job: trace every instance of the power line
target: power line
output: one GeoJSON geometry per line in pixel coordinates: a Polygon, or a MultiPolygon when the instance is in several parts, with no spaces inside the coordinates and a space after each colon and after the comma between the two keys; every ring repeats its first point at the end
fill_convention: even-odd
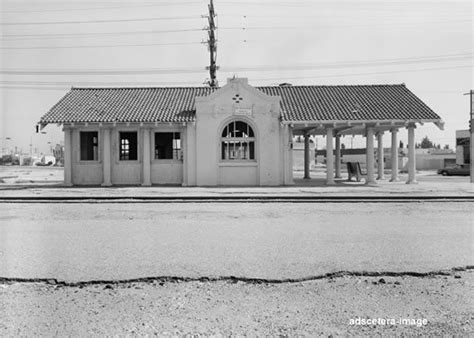
{"type": "Polygon", "coordinates": [[[219,29],[226,30],[272,30],[307,29],[314,28],[329,27],[332,29],[339,29],[359,27],[370,27],[393,28],[413,28],[407,25],[418,25],[422,27],[426,24],[455,23],[459,23],[472,22],[472,19],[467,19],[465,20],[457,20],[435,21],[416,22],[408,23],[404,23],[404,26],[396,26],[396,27],[392,24],[388,25],[387,23],[367,24],[323,24],[304,25],[294,26],[254,26],[248,27],[244,26],[238,27],[219,27],[219,29]]]}
{"type": "Polygon", "coordinates": [[[105,32],[76,33],[67,33],[59,34],[55,33],[51,34],[21,34],[3,35],[3,37],[9,39],[3,39],[3,41],[12,41],[18,38],[21,38],[17,40],[41,39],[39,40],[48,39],[53,39],[65,37],[76,37],[95,36],[99,36],[103,35],[105,36],[116,35],[153,34],[180,33],[178,32],[201,32],[206,29],[201,28],[191,29],[158,30],[138,31],[105,32]]]}
{"type": "Polygon", "coordinates": [[[294,76],[290,77],[268,78],[261,78],[251,79],[254,81],[270,81],[279,80],[279,81],[283,80],[306,79],[333,78],[341,77],[354,76],[361,76],[372,75],[387,74],[402,73],[419,72],[428,71],[445,70],[456,69],[469,68],[473,68],[474,65],[468,65],[464,66],[445,67],[433,68],[424,68],[408,70],[389,71],[385,71],[365,73],[351,73],[332,75],[324,75],[312,76],[296,77],[294,76]]]}
{"type": "Polygon", "coordinates": [[[128,81],[117,82],[111,81],[112,82],[104,81],[0,81],[0,85],[9,86],[55,86],[70,87],[93,86],[118,86],[122,87],[133,86],[147,86],[170,85],[175,85],[180,84],[182,85],[192,83],[199,83],[199,81],[142,81],[138,82],[128,81]]]}
{"type": "Polygon", "coordinates": [[[161,43],[139,44],[133,44],[111,45],[88,45],[66,46],[46,46],[12,47],[6,47],[0,46],[0,50],[26,50],[49,49],[67,49],[88,48],[109,48],[132,47],[136,47],[159,46],[163,46],[168,45],[166,46],[175,45],[175,46],[182,45],[188,45],[203,44],[200,42],[177,42],[175,43],[161,43]]]}
{"type": "Polygon", "coordinates": [[[63,90],[68,87],[65,86],[59,87],[50,87],[32,86],[16,86],[0,85],[0,88],[9,89],[22,89],[41,90],[63,90]]]}
{"type": "Polygon", "coordinates": [[[167,74],[190,73],[198,73],[202,72],[204,68],[199,68],[160,68],[138,69],[125,69],[121,70],[117,69],[98,69],[86,70],[88,69],[80,70],[24,70],[14,69],[4,70],[0,70],[0,74],[11,75],[127,75],[150,74],[167,74]]]}
{"type": "Polygon", "coordinates": [[[293,1],[289,2],[279,1],[261,2],[255,1],[220,1],[219,4],[234,4],[242,6],[243,5],[264,6],[280,6],[299,7],[294,5],[315,5],[314,1],[293,1]]]}
{"type": "MultiPolygon", "coordinates": [[[[130,86],[155,86],[161,84],[163,85],[168,84],[189,84],[191,81],[181,82],[146,81],[134,82],[128,82],[124,81],[120,82],[92,81],[0,81],[0,85],[40,86],[64,86],[68,87],[73,86],[119,86],[123,87],[130,86]]],[[[267,78],[250,78],[254,81],[274,81],[302,79],[310,79],[329,78],[353,76],[375,75],[412,72],[432,71],[469,68],[473,68],[474,66],[470,65],[470,66],[439,67],[437,68],[424,68],[408,70],[387,71],[364,73],[352,73],[329,75],[308,76],[298,77],[293,76],[289,77],[267,78]]]]}
{"type": "Polygon", "coordinates": [[[125,9],[140,8],[148,7],[167,6],[176,6],[194,4],[201,4],[201,1],[192,1],[180,2],[175,1],[169,2],[158,3],[143,5],[135,5],[117,6],[95,7],[80,8],[58,9],[53,9],[31,10],[4,10],[3,13],[34,13],[55,12],[60,12],[79,11],[102,10],[120,9],[127,8],[125,9]]]}
{"type": "Polygon", "coordinates": [[[65,21],[43,22],[12,22],[0,23],[0,25],[5,25],[9,26],[18,25],[42,25],[65,24],[78,24],[101,23],[106,23],[129,22],[141,22],[148,21],[171,20],[176,20],[197,19],[201,19],[201,16],[180,16],[176,17],[164,17],[150,18],[128,19],[120,19],[100,20],[78,21],[65,21]]]}
{"type": "Polygon", "coordinates": [[[230,67],[229,68],[223,67],[222,70],[231,72],[248,71],[273,71],[296,70],[326,69],[361,67],[369,67],[388,66],[427,63],[435,63],[453,61],[472,60],[473,54],[468,54],[463,56],[447,57],[433,57],[421,59],[421,58],[392,59],[355,62],[325,63],[318,64],[296,65],[270,66],[263,65],[252,67],[238,67],[234,68],[230,67]]]}
{"type": "MultiPolygon", "coordinates": [[[[472,59],[474,53],[459,53],[457,54],[451,54],[424,56],[415,56],[404,58],[399,58],[377,59],[358,61],[345,61],[329,63],[299,64],[283,65],[271,66],[267,65],[238,67],[227,67],[223,69],[228,72],[253,71],[271,71],[294,70],[329,69],[338,68],[376,66],[384,66],[425,63],[454,61],[458,61],[466,59],[472,59]]],[[[0,74],[11,75],[116,75],[139,74],[165,74],[188,73],[199,73],[202,69],[194,68],[155,68],[133,69],[60,69],[56,70],[48,69],[0,69],[0,74]]]]}

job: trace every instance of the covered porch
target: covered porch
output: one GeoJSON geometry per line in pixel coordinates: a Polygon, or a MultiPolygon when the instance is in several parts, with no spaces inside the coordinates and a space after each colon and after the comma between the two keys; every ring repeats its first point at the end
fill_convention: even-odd
{"type": "Polygon", "coordinates": [[[415,134],[417,127],[427,123],[435,123],[441,130],[444,124],[439,120],[369,120],[365,121],[336,121],[332,122],[300,121],[288,122],[294,136],[300,135],[304,137],[304,169],[302,177],[294,177],[295,185],[334,185],[338,182],[347,182],[347,176],[343,178],[342,173],[345,167],[341,154],[341,137],[346,136],[352,136],[359,135],[365,138],[365,149],[366,173],[364,183],[368,185],[377,185],[377,181],[387,179],[391,182],[399,182],[399,132],[406,132],[408,136],[408,159],[407,168],[408,176],[406,180],[406,184],[416,184],[415,134]],[[311,136],[321,136],[325,137],[326,159],[326,175],[323,183],[320,174],[317,178],[311,177],[310,166],[310,140],[311,136]],[[389,133],[391,138],[390,151],[390,166],[389,177],[385,177],[386,173],[384,157],[384,147],[383,138],[385,133],[389,133]]]}

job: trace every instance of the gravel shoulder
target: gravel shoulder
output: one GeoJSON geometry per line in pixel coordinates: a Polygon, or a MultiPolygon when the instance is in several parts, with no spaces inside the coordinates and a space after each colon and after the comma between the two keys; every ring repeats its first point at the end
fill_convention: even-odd
{"type": "Polygon", "coordinates": [[[149,334],[170,335],[194,334],[207,335],[370,335],[469,335],[474,332],[473,293],[474,274],[472,270],[449,275],[422,278],[414,277],[350,277],[332,278],[305,282],[276,284],[221,281],[213,282],[149,282],[118,284],[104,284],[70,287],[40,283],[0,283],[0,336],[29,335],[53,336],[74,335],[145,335],[149,334]],[[370,318],[389,320],[387,324],[365,325],[351,325],[351,319],[356,321],[370,318]],[[419,320],[412,325],[390,324],[390,320],[402,319],[419,320]],[[424,318],[428,323],[422,324],[424,318]]]}

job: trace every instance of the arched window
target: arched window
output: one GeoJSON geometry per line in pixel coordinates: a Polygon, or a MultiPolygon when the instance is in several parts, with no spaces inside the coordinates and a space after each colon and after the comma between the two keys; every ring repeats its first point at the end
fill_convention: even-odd
{"type": "Polygon", "coordinates": [[[229,160],[246,161],[255,160],[255,136],[253,130],[247,123],[240,121],[232,121],[224,128],[221,137],[221,160],[229,160]]]}

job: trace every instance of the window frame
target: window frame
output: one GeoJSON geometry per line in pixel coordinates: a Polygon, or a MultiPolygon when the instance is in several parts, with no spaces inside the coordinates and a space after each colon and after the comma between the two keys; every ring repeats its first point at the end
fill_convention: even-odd
{"type": "MultiPolygon", "coordinates": [[[[136,130],[118,130],[117,141],[118,139],[118,149],[117,156],[118,154],[118,159],[117,159],[119,163],[122,162],[128,163],[133,162],[138,162],[139,160],[140,146],[140,135],[138,131],[136,130]],[[128,134],[135,133],[136,137],[136,158],[134,159],[123,159],[122,156],[122,134],[126,134],[124,133],[128,134]]],[[[130,148],[129,150],[129,157],[130,155],[130,148]]]]}
{"type": "Polygon", "coordinates": [[[96,163],[100,162],[100,134],[99,130],[79,130],[78,136],[79,140],[78,139],[79,148],[78,161],[82,163],[96,163]],[[97,159],[82,159],[82,134],[86,134],[84,133],[96,133],[97,142],[92,144],[92,152],[95,145],[97,148],[97,159]]]}
{"type": "Polygon", "coordinates": [[[183,132],[179,130],[178,131],[174,130],[155,130],[153,132],[152,161],[157,161],[162,163],[165,162],[183,162],[184,157],[183,148],[183,132]],[[157,145],[156,142],[157,134],[172,134],[171,146],[172,146],[171,152],[172,154],[172,158],[156,158],[156,149],[157,145]],[[175,148],[175,141],[179,139],[180,148],[175,148]],[[177,133],[180,137],[177,139],[175,139],[177,133]],[[176,152],[176,158],[173,158],[176,152]]]}
{"type": "MultiPolygon", "coordinates": [[[[238,164],[255,163],[257,162],[257,139],[256,132],[254,126],[245,119],[234,118],[225,123],[220,129],[219,138],[219,162],[229,164],[234,163],[238,164]],[[247,144],[248,159],[242,158],[230,159],[232,158],[225,158],[225,151],[223,147],[225,142],[237,144],[239,141],[242,146],[242,143],[247,144]],[[244,123],[247,127],[247,134],[253,134],[253,136],[231,137],[225,136],[224,138],[223,134],[228,130],[229,130],[231,125],[234,123],[233,130],[236,130],[237,123],[244,123]],[[252,153],[253,151],[253,158],[250,158],[252,153]]],[[[227,135],[231,134],[233,132],[227,132],[227,135]]],[[[234,148],[235,151],[235,145],[234,148]]]]}

